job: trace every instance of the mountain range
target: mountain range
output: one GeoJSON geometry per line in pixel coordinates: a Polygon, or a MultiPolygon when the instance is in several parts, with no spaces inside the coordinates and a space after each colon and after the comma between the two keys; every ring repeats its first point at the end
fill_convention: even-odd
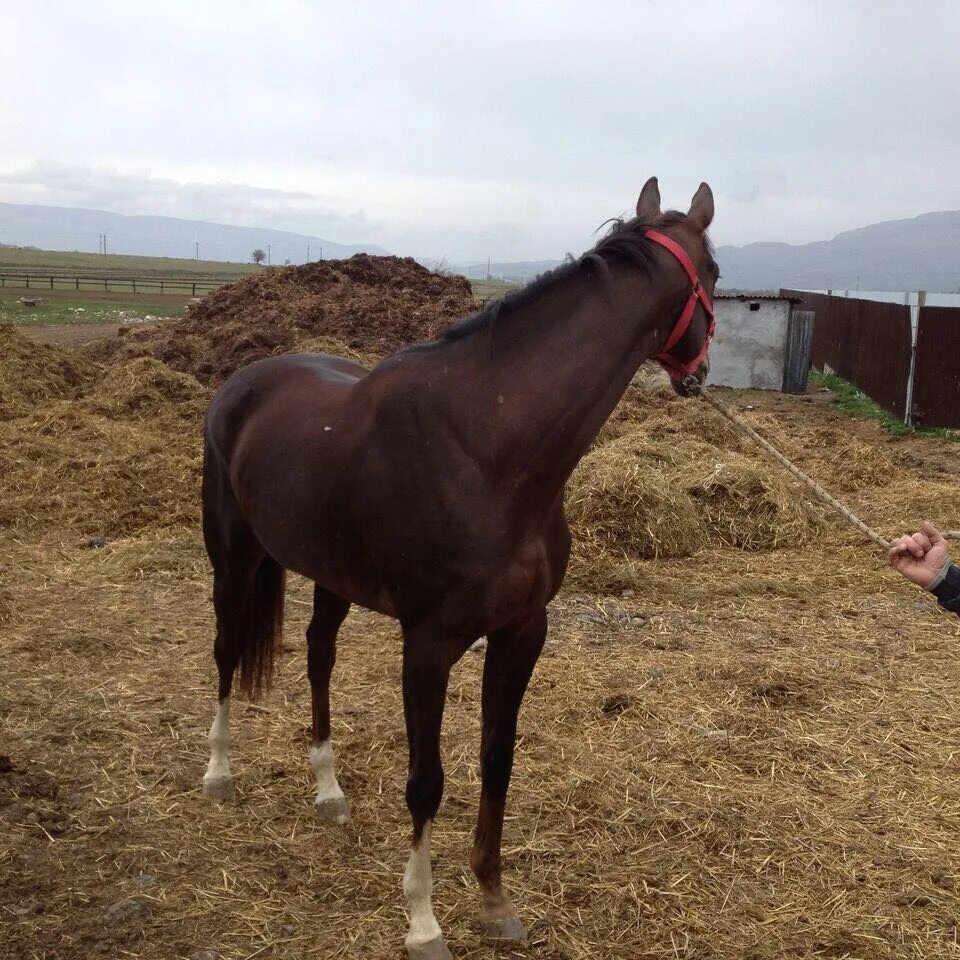
{"type": "Polygon", "coordinates": [[[373,244],[349,245],[311,236],[273,229],[234,226],[159,216],[129,216],[104,211],[23,204],[0,203],[0,244],[37,247],[45,250],[99,252],[100,236],[106,234],[108,253],[163,257],[194,258],[213,261],[250,262],[253,249],[262,249],[274,264],[302,263],[309,259],[342,259],[359,252],[386,254],[386,250],[373,244]]]}
{"type": "MultiPolygon", "coordinates": [[[[830,240],[797,245],[771,242],[719,247],[715,255],[721,269],[720,289],[730,291],[775,291],[781,288],[894,291],[960,292],[960,210],[924,214],[910,219],[887,221],[840,233],[830,240]]],[[[554,259],[520,263],[490,263],[490,274],[494,277],[522,282],[559,265],[563,261],[554,259]]],[[[487,263],[470,262],[451,266],[469,277],[486,276],[487,263]]]]}
{"type": "Polygon", "coordinates": [[[781,287],[804,289],[833,289],[903,291],[960,292],[960,210],[924,214],[910,219],[887,221],[840,233],[831,240],[797,245],[781,243],[755,243],[740,247],[724,246],[715,251],[722,275],[720,286],[726,289],[753,290],[775,290],[781,287]]]}
{"type": "MultiPolygon", "coordinates": [[[[887,221],[840,233],[830,240],[797,245],[769,242],[721,247],[716,251],[722,274],[720,289],[743,291],[776,290],[780,288],[960,292],[960,210],[924,214],[910,219],[887,221]]],[[[272,263],[302,263],[309,259],[348,257],[357,252],[387,254],[383,248],[369,244],[348,245],[317,237],[271,229],[234,226],[156,216],[128,216],[102,211],[21,204],[0,203],[0,244],[92,252],[98,249],[101,234],[106,234],[108,252],[163,257],[193,257],[198,249],[201,259],[246,262],[256,247],[268,251],[272,263]]],[[[506,262],[468,261],[441,264],[445,269],[473,278],[491,277],[524,282],[564,262],[560,258],[532,261],[506,262]]]]}

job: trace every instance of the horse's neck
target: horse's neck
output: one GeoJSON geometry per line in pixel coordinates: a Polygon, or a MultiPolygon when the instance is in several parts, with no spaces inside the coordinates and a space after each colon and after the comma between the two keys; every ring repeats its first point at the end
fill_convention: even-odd
{"type": "Polygon", "coordinates": [[[465,389],[476,393],[471,404],[474,410],[487,409],[485,434],[478,438],[482,459],[497,473],[519,489],[527,485],[541,494],[559,493],[575,466],[618,403],[640,364],[660,348],[668,336],[673,304],[681,291],[665,281],[655,282],[636,271],[623,268],[606,281],[580,275],[544,292],[542,296],[517,308],[495,323],[493,330],[468,338],[469,370],[465,389]]]}

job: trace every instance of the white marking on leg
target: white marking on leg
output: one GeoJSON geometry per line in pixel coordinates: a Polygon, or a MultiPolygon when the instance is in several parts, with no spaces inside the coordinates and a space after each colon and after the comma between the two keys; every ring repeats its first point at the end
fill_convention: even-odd
{"type": "Polygon", "coordinates": [[[314,805],[321,810],[325,808],[336,810],[342,806],[343,812],[336,812],[333,818],[337,823],[345,823],[348,819],[346,801],[335,774],[335,760],[331,742],[329,739],[311,748],[309,758],[317,783],[317,792],[314,805]]]}
{"type": "Polygon", "coordinates": [[[211,752],[209,762],[203,780],[205,786],[215,783],[230,782],[232,778],[229,763],[230,732],[229,728],[230,710],[230,697],[228,696],[218,704],[217,712],[208,736],[211,752]]]}
{"type": "Polygon", "coordinates": [[[441,930],[433,912],[431,903],[432,879],[430,856],[430,840],[432,821],[428,820],[425,824],[419,843],[413,847],[405,871],[403,881],[403,890],[406,897],[410,923],[405,945],[409,948],[416,947],[442,937],[441,930]]]}

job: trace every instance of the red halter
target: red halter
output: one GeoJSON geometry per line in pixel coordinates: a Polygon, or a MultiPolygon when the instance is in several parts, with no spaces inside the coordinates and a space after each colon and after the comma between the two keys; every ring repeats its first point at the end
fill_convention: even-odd
{"type": "Polygon", "coordinates": [[[665,235],[653,230],[646,230],[646,237],[669,251],[677,259],[693,285],[691,294],[679,318],[662,351],[654,357],[673,379],[681,381],[696,371],[706,355],[715,331],[716,323],[711,302],[699,279],[693,264],[689,257],[680,245],[665,235]],[[670,352],[682,338],[690,324],[699,301],[710,320],[703,346],[696,357],[685,363],[680,362],[670,352]]]}

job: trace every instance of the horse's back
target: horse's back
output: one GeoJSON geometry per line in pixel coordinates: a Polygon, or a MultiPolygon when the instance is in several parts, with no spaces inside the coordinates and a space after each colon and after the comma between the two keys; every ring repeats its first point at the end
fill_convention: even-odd
{"type": "Polygon", "coordinates": [[[339,356],[320,354],[293,354],[267,358],[248,365],[235,372],[218,390],[208,408],[205,419],[205,441],[225,460],[229,459],[240,434],[254,419],[269,420],[277,415],[289,422],[333,413],[345,403],[355,385],[370,372],[360,364],[339,356]]]}

